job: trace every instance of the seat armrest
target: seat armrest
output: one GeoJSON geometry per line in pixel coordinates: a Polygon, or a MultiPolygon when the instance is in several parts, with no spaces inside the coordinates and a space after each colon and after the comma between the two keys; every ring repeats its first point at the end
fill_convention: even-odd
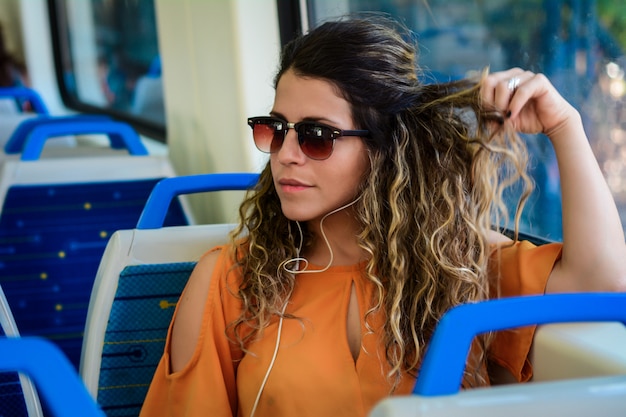
{"type": "Polygon", "coordinates": [[[530,358],[534,369],[533,381],[545,381],[613,375],[626,375],[626,326],[618,322],[601,322],[597,323],[572,323],[542,325],[536,331],[530,358]]]}

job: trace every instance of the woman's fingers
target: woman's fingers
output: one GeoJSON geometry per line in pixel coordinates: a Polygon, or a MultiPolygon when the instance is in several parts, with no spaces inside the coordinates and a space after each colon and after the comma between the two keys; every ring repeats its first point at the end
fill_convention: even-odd
{"type": "Polygon", "coordinates": [[[486,77],[483,86],[483,100],[496,108],[506,114],[508,112],[510,103],[517,90],[533,76],[533,73],[518,68],[514,68],[509,70],[493,73],[486,77]]]}
{"type": "Polygon", "coordinates": [[[517,130],[524,133],[536,133],[549,131],[554,127],[565,122],[572,107],[563,98],[543,74],[537,74],[517,68],[491,74],[485,78],[481,92],[484,102],[493,106],[504,114],[514,125],[517,130]]]}
{"type": "Polygon", "coordinates": [[[508,108],[508,103],[512,94],[512,90],[509,90],[508,85],[511,79],[517,78],[521,81],[521,75],[525,72],[517,67],[506,71],[497,72],[490,74],[483,80],[483,84],[481,92],[483,101],[488,104],[505,113],[508,108]]]}

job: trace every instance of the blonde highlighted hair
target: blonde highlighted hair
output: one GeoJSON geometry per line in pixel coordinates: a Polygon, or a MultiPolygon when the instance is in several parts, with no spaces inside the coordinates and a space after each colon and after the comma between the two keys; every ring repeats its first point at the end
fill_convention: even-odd
{"type": "MultiPolygon", "coordinates": [[[[355,127],[371,131],[365,140],[372,166],[361,184],[360,199],[354,204],[356,219],[361,226],[357,244],[369,254],[365,277],[378,288],[364,319],[380,311],[387,319],[381,332],[391,377],[396,383],[403,373],[416,374],[427,343],[438,321],[447,310],[455,305],[488,299],[490,291],[488,268],[489,255],[488,234],[494,225],[507,224],[508,214],[503,194],[507,187],[522,180],[523,188],[516,219],[532,187],[526,172],[526,149],[519,137],[505,127],[503,115],[483,105],[480,98],[480,79],[431,84],[421,83],[416,50],[408,31],[387,18],[369,17],[327,22],[284,47],[276,83],[288,68],[300,75],[323,79],[333,83],[351,105],[355,127]]],[[[282,215],[269,164],[262,172],[257,188],[248,194],[240,209],[241,223],[231,242],[243,280],[238,292],[245,308],[238,320],[231,325],[238,343],[244,348],[249,340],[265,328],[273,316],[280,315],[282,307],[294,285],[294,276],[279,266],[286,260],[296,257],[300,236],[294,232],[296,224],[282,215]]],[[[483,336],[477,342],[466,380],[470,386],[486,382],[484,373],[489,336],[483,336]]],[[[314,238],[304,226],[303,231],[305,245],[314,238]]]]}

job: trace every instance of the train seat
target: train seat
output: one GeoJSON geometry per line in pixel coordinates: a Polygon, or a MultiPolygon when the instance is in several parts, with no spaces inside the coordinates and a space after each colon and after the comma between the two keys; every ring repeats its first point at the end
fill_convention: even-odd
{"type": "MultiPolygon", "coordinates": [[[[124,136],[122,140],[131,154],[99,156],[37,159],[44,143],[43,126],[39,126],[31,134],[19,159],[6,160],[2,165],[0,180],[0,280],[22,335],[45,337],[55,341],[78,369],[84,328],[93,281],[108,239],[117,229],[129,229],[135,227],[145,204],[155,184],[162,179],[176,175],[166,155],[148,155],[137,136],[124,136]]],[[[194,222],[184,201],[175,200],[168,212],[167,225],[186,225],[194,222]]],[[[59,127],[46,126],[48,132],[59,127]]]]}
{"type": "MultiPolygon", "coordinates": [[[[9,139],[21,123],[28,120],[32,119],[36,119],[38,115],[31,113],[18,113],[9,115],[3,114],[0,118],[0,146],[3,150],[9,139]]],[[[0,110],[0,114],[2,113],[0,110]]]]}
{"type": "Polygon", "coordinates": [[[99,267],[91,296],[81,359],[80,373],[89,391],[109,417],[138,415],[158,362],[162,355],[169,326],[176,303],[197,260],[210,248],[226,242],[233,225],[225,224],[162,227],[167,208],[175,195],[206,191],[241,190],[249,188],[257,179],[256,174],[207,174],[165,179],[156,186],[135,229],[117,231],[111,236],[99,267]]]}
{"type": "Polygon", "coordinates": [[[139,136],[129,124],[112,120],[110,117],[101,115],[87,115],[53,116],[42,115],[34,117],[23,119],[10,134],[3,145],[4,158],[13,156],[17,159],[32,161],[51,157],[64,158],[75,157],[130,154],[135,155],[147,155],[147,150],[139,136]],[[78,146],[80,138],[84,138],[87,144],[92,138],[94,143],[98,142],[98,146],[78,146]],[[101,146],[99,142],[96,138],[105,138],[101,146]]]}
{"type": "Polygon", "coordinates": [[[23,104],[28,102],[30,108],[28,112],[45,115],[49,114],[49,111],[41,95],[34,89],[26,87],[0,87],[0,111],[3,116],[22,113],[26,113],[23,104]]]}
{"type": "MultiPolygon", "coordinates": [[[[458,306],[446,313],[436,329],[424,358],[413,393],[409,396],[390,397],[380,402],[371,413],[370,417],[411,417],[460,416],[473,417],[547,415],[589,416],[596,415],[611,417],[623,416],[626,408],[626,372],[616,375],[600,375],[564,380],[557,380],[508,385],[459,391],[464,371],[466,358],[473,338],[480,333],[537,324],[544,325],[555,323],[613,323],[617,325],[616,329],[625,335],[626,311],[623,307],[626,302],[626,294],[608,293],[581,293],[577,294],[554,294],[539,296],[516,297],[458,306]]],[[[626,352],[626,344],[614,348],[626,352]]]]}
{"type": "MultiPolygon", "coordinates": [[[[20,375],[18,372],[12,371],[0,371],[0,416],[25,417],[39,417],[43,416],[39,398],[34,386],[29,378],[25,375],[20,375]]],[[[20,336],[11,311],[1,286],[0,287],[0,340],[10,337],[14,338],[20,336]]]]}
{"type": "MultiPolygon", "coordinates": [[[[33,381],[42,400],[43,407],[46,412],[45,416],[56,417],[104,417],[103,413],[87,392],[84,385],[71,364],[56,345],[45,339],[30,337],[13,337],[11,338],[0,338],[0,372],[18,372],[27,376],[33,381]]],[[[2,414],[8,417],[20,416],[18,414],[2,414]]]]}
{"type": "MultiPolygon", "coordinates": [[[[44,130],[42,134],[47,135],[44,147],[41,152],[41,157],[58,156],[69,156],[76,153],[69,152],[68,148],[74,150],[78,147],[79,141],[75,134],[75,123],[86,122],[111,122],[112,118],[102,115],[90,115],[86,114],[63,116],[40,115],[30,113],[0,118],[0,153],[0,161],[7,158],[18,159],[32,133],[41,134],[41,130],[35,130],[40,126],[60,124],[67,125],[64,129],[68,131],[68,135],[53,134],[44,130]]],[[[112,148],[123,148],[123,142],[116,136],[112,148]]],[[[92,124],[94,131],[101,129],[98,124],[92,124]]]]}
{"type": "Polygon", "coordinates": [[[626,375],[626,329],[622,323],[615,322],[595,323],[583,322],[581,323],[563,323],[540,326],[535,333],[531,355],[531,360],[534,368],[533,381],[550,381],[613,375],[626,375]]]}
{"type": "Polygon", "coordinates": [[[462,391],[455,395],[429,397],[415,396],[392,397],[384,400],[371,412],[370,417],[500,417],[557,416],[580,417],[598,416],[607,417],[622,417],[626,408],[626,375],[558,381],[500,386],[462,391]]]}
{"type": "MultiPolygon", "coordinates": [[[[0,148],[3,148],[12,135],[23,122],[34,119],[40,120],[57,118],[57,116],[50,115],[46,105],[42,97],[33,89],[21,87],[0,88],[0,148]],[[23,111],[16,104],[26,100],[35,104],[32,110],[27,112],[23,111]]],[[[72,147],[76,145],[76,141],[74,137],[68,136],[51,141],[47,147],[72,147]]]]}

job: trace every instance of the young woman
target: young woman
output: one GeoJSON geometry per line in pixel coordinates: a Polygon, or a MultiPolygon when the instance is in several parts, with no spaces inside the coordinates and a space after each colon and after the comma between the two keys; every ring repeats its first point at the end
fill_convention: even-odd
{"type": "MultiPolygon", "coordinates": [[[[365,416],[384,396],[411,392],[424,350],[440,316],[453,305],[498,297],[568,291],[622,291],[626,286],[626,250],[619,216],[587,141],[578,112],[563,99],[544,76],[517,69],[485,75],[481,80],[428,85],[418,82],[415,49],[391,23],[377,19],[349,19],[324,24],[285,46],[276,80],[275,102],[269,116],[248,119],[257,148],[271,155],[257,187],[241,204],[241,224],[230,244],[211,250],[199,261],[178,304],[163,357],[145,402],[141,416],[365,416]],[[524,144],[514,132],[545,133],[556,151],[561,176],[563,207],[563,243],[535,247],[527,242],[512,241],[490,228],[507,217],[501,192],[508,182],[524,178],[524,144]]],[[[464,387],[486,385],[494,375],[527,381],[532,371],[527,359],[534,330],[526,329],[481,338],[474,346],[468,364],[464,387]]]]}

